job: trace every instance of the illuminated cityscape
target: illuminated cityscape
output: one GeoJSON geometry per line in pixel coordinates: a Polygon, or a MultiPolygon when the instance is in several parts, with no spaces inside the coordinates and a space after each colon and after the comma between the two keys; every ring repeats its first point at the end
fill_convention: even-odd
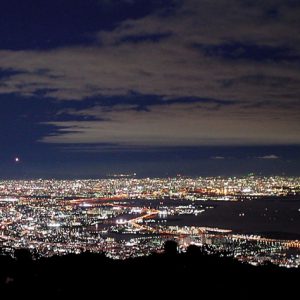
{"type": "MultiPolygon", "coordinates": [[[[224,203],[229,206],[239,203],[245,204],[245,210],[236,214],[241,223],[245,221],[248,204],[266,201],[272,202],[274,198],[286,201],[294,200],[299,205],[298,216],[300,215],[300,207],[298,198],[300,193],[300,177],[262,177],[251,175],[244,177],[199,177],[191,178],[179,176],[172,178],[146,178],[140,179],[135,176],[115,175],[107,179],[91,180],[7,180],[0,182],[0,245],[3,253],[13,256],[16,249],[29,249],[35,257],[39,257],[86,252],[105,252],[108,257],[119,259],[148,255],[154,252],[161,252],[166,240],[176,240],[181,252],[185,252],[189,245],[197,245],[207,253],[220,253],[254,265],[260,265],[268,262],[285,267],[300,267],[300,241],[295,239],[267,237],[253,232],[240,232],[236,229],[223,226],[205,226],[201,218],[211,211],[217,213],[219,204],[224,203]]],[[[263,218],[269,218],[265,210],[263,218]]]]}
{"type": "Polygon", "coordinates": [[[300,7],[300,0],[272,0],[256,1],[234,0],[63,0],[39,1],[1,0],[0,25],[0,299],[98,299],[107,295],[119,299],[136,297],[198,299],[294,299],[298,293],[300,270],[300,7]]]}

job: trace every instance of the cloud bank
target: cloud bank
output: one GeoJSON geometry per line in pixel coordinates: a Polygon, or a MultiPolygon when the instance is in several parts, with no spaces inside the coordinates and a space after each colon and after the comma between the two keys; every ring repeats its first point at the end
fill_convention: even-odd
{"type": "Polygon", "coordinates": [[[0,78],[0,93],[65,101],[84,101],[91,98],[126,96],[133,94],[158,96],[163,103],[175,99],[182,99],[182,103],[149,107],[147,111],[138,111],[129,107],[115,108],[110,111],[104,110],[98,105],[68,112],[69,116],[84,115],[95,119],[87,121],[55,121],[48,123],[58,129],[57,134],[46,136],[41,141],[49,143],[112,143],[126,145],[158,145],[257,144],[299,144],[300,84],[300,38],[298,32],[300,25],[300,5],[295,1],[252,1],[230,0],[222,1],[200,0],[175,1],[171,10],[161,9],[140,18],[125,20],[110,30],[100,30],[93,33],[94,41],[89,44],[55,48],[41,51],[25,50],[0,50],[0,69],[6,74],[0,78]],[[212,100],[212,105],[192,104],[183,102],[187,98],[212,100]],[[234,105],[215,106],[214,100],[231,101],[234,105]]]}
{"type": "Polygon", "coordinates": [[[131,92],[158,95],[164,97],[195,97],[225,99],[244,101],[279,101],[299,98],[300,87],[299,61],[300,40],[298,35],[300,7],[293,1],[246,1],[232,0],[226,1],[186,0],[177,2],[177,8],[167,15],[160,11],[139,19],[130,19],[121,23],[111,31],[101,31],[95,34],[95,41],[89,45],[37,51],[22,51],[0,50],[0,69],[16,72],[1,79],[0,93],[16,93],[25,96],[37,95],[62,100],[78,100],[101,95],[125,95],[131,92]]]}

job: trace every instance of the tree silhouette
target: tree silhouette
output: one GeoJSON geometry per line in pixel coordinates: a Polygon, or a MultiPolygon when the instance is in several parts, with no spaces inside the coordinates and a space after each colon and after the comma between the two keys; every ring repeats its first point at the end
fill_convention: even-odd
{"type": "Polygon", "coordinates": [[[173,240],[169,240],[164,243],[164,253],[169,256],[176,256],[178,253],[178,244],[173,240]]]}

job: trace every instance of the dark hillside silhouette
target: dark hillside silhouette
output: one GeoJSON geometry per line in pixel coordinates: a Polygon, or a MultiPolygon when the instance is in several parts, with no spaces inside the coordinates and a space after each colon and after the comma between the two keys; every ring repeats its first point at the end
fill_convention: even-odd
{"type": "Polygon", "coordinates": [[[31,297],[36,298],[53,297],[78,297],[96,299],[105,299],[104,295],[110,294],[114,297],[132,297],[141,299],[146,296],[151,298],[178,296],[186,297],[196,295],[198,299],[220,299],[224,298],[235,299],[269,299],[274,296],[282,295],[287,296],[297,292],[297,286],[300,273],[300,269],[284,269],[270,264],[265,266],[255,267],[247,264],[243,264],[231,258],[205,254],[202,249],[195,246],[190,246],[186,253],[178,254],[176,242],[169,241],[165,245],[165,252],[161,254],[153,254],[147,257],[134,258],[125,260],[113,260],[108,258],[103,254],[90,253],[86,252],[78,255],[57,256],[32,260],[28,250],[17,250],[15,259],[5,256],[0,256],[1,267],[0,272],[0,299],[6,299],[19,296],[23,298],[31,297]]]}

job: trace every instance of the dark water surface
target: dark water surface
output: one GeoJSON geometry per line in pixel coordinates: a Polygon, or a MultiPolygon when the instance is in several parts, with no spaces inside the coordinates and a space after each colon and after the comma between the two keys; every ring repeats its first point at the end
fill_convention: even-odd
{"type": "Polygon", "coordinates": [[[206,209],[206,211],[200,215],[196,216],[172,216],[168,217],[168,224],[180,225],[216,227],[227,229],[231,229],[235,232],[246,233],[264,233],[265,235],[283,238],[300,238],[300,198],[276,198],[266,197],[261,199],[251,200],[246,200],[233,202],[219,201],[211,201],[203,202],[207,205],[212,205],[214,209],[206,209]]]}

